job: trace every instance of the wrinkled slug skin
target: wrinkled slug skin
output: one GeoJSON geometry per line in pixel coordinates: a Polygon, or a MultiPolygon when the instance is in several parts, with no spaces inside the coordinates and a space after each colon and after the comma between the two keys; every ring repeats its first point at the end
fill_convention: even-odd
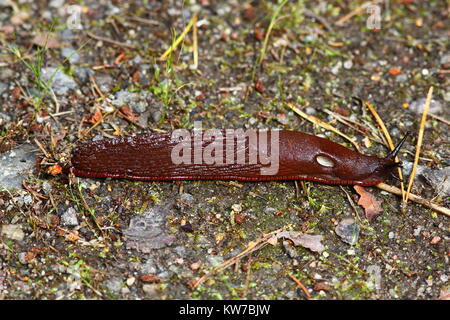
{"type": "MultiPolygon", "coordinates": [[[[326,139],[300,132],[283,130],[278,131],[279,139],[278,171],[274,174],[262,174],[260,169],[269,167],[269,164],[249,163],[249,150],[253,150],[254,146],[245,145],[246,162],[241,164],[236,161],[226,163],[226,153],[227,146],[234,149],[234,155],[237,160],[236,150],[237,144],[236,140],[231,147],[226,137],[225,130],[221,130],[222,138],[216,138],[215,143],[223,142],[223,164],[211,163],[185,163],[175,164],[172,160],[172,149],[180,142],[171,140],[171,133],[163,134],[149,134],[133,137],[124,137],[113,139],[108,139],[80,144],[73,152],[70,170],[77,176],[102,178],[106,177],[142,180],[186,180],[209,179],[252,181],[306,179],[330,184],[373,185],[380,183],[390,174],[395,166],[394,158],[380,158],[361,154],[326,139]]],[[[270,143],[272,134],[269,130],[264,137],[269,147],[269,156],[271,151],[270,143]]],[[[193,133],[191,131],[191,141],[192,153],[198,143],[194,145],[193,133]]],[[[208,140],[200,144],[205,148],[212,140],[208,140]]],[[[257,137],[262,139],[261,132],[256,131],[257,137]]]]}

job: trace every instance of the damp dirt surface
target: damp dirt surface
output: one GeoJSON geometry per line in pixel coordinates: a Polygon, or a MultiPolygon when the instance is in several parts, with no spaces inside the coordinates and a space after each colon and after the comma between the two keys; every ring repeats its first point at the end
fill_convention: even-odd
{"type": "MultiPolygon", "coordinates": [[[[382,213],[369,222],[353,187],[297,181],[256,182],[208,181],[146,182],[115,179],[74,178],[60,172],[78,142],[193,127],[195,121],[202,121],[203,128],[288,129],[319,135],[351,148],[350,142],[300,117],[288,107],[289,103],[337,128],[359,144],[363,153],[381,157],[388,152],[379,126],[369,111],[352,96],[373,104],[395,142],[411,132],[398,158],[406,163],[413,162],[424,98],[433,86],[432,115],[428,116],[420,160],[421,171],[442,177],[435,183],[419,173],[411,192],[449,208],[448,176],[450,99],[449,8],[445,1],[384,0],[369,6],[361,1],[197,1],[190,4],[179,1],[84,1],[80,8],[65,0],[0,2],[0,269],[0,299],[449,299],[449,218],[412,202],[402,209],[402,198],[373,187],[365,187],[381,203],[382,213]],[[296,245],[292,239],[274,238],[255,247],[261,237],[277,229],[321,237],[324,251],[296,245]],[[197,20],[174,50],[160,58],[178,39],[195,15],[197,20]],[[253,250],[223,269],[224,263],[253,246],[253,250]]],[[[399,187],[399,181],[390,178],[385,182],[399,187]]]]}

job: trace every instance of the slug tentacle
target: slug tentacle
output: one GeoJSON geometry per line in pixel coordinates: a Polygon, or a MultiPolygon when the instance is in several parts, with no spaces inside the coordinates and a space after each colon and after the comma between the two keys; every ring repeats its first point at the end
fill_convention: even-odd
{"type": "Polygon", "coordinates": [[[410,133],[409,130],[393,150],[386,155],[386,158],[389,159],[394,159],[397,155],[401,149],[402,146],[406,140],[406,139],[410,133]]]}

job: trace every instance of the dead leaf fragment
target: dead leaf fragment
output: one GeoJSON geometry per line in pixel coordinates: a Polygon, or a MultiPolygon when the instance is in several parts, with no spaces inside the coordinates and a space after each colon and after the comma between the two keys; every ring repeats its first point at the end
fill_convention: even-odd
{"type": "Polygon", "coordinates": [[[32,43],[41,47],[50,48],[59,48],[62,46],[61,45],[58,38],[50,33],[42,33],[44,34],[39,34],[34,37],[32,41],[32,43]]]}
{"type": "Polygon", "coordinates": [[[194,271],[199,269],[200,268],[202,263],[200,262],[202,261],[199,261],[195,262],[190,265],[190,269],[194,271]]]}
{"type": "Polygon", "coordinates": [[[61,174],[62,170],[62,168],[59,164],[55,164],[57,165],[54,165],[50,167],[49,167],[47,172],[52,175],[56,175],[54,176],[61,174]]]}
{"type": "Polygon", "coordinates": [[[314,291],[330,291],[331,289],[330,285],[329,285],[325,282],[319,282],[315,284],[313,288],[314,291]]]}
{"type": "Polygon", "coordinates": [[[276,235],[277,238],[286,238],[292,241],[295,246],[301,246],[309,249],[314,252],[321,252],[325,250],[325,248],[321,242],[323,239],[323,235],[310,235],[304,234],[300,232],[288,231],[284,231],[277,234],[276,235]]]}
{"type": "Polygon", "coordinates": [[[89,117],[86,121],[86,122],[91,124],[95,124],[101,121],[103,117],[101,112],[102,111],[98,110],[96,112],[89,117]]]}
{"type": "Polygon", "coordinates": [[[27,20],[31,17],[30,16],[27,12],[21,11],[19,11],[12,16],[10,20],[13,25],[21,25],[27,20]]]}
{"type": "Polygon", "coordinates": [[[278,240],[279,239],[275,236],[270,238],[267,240],[267,244],[268,243],[273,246],[277,245],[278,240]]]}
{"type": "Polygon", "coordinates": [[[390,68],[389,70],[389,74],[393,76],[396,76],[401,74],[402,73],[401,69],[397,68],[390,68]]]}
{"type": "Polygon", "coordinates": [[[366,216],[366,218],[370,221],[375,217],[381,214],[383,210],[381,207],[381,201],[378,201],[375,197],[375,196],[368,192],[361,186],[355,185],[354,188],[359,195],[361,196],[358,202],[358,205],[360,205],[364,208],[366,216]]]}
{"type": "Polygon", "coordinates": [[[66,239],[67,240],[71,242],[76,242],[76,241],[81,239],[77,234],[77,233],[72,232],[68,232],[65,237],[66,239]]]}
{"type": "Polygon", "coordinates": [[[265,34],[263,29],[259,28],[256,28],[255,31],[255,38],[259,41],[261,41],[264,37],[265,34]]]}
{"type": "Polygon", "coordinates": [[[442,237],[436,236],[434,237],[433,237],[430,243],[432,244],[436,244],[440,242],[441,238],[442,237]]]}
{"type": "Polygon", "coordinates": [[[265,89],[261,80],[257,80],[256,84],[255,85],[255,89],[260,93],[266,92],[265,91],[265,89]]]}
{"type": "Polygon", "coordinates": [[[446,287],[441,288],[440,293],[440,295],[438,299],[441,300],[450,300],[450,286],[446,286],[446,287]]]}
{"type": "Polygon", "coordinates": [[[152,274],[145,274],[140,276],[139,275],[139,279],[143,282],[148,283],[158,283],[162,281],[163,279],[152,274]]]}
{"type": "Polygon", "coordinates": [[[134,124],[135,124],[139,117],[139,114],[137,114],[133,113],[129,106],[126,105],[119,108],[119,115],[126,120],[134,124]]]}

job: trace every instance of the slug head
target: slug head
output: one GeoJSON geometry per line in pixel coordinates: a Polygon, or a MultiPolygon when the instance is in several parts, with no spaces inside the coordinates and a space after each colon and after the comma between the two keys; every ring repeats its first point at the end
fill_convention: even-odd
{"type": "Polygon", "coordinates": [[[315,152],[312,160],[315,164],[311,171],[311,176],[319,177],[316,180],[328,183],[369,186],[378,184],[393,175],[395,168],[401,167],[402,163],[394,160],[406,139],[407,134],[395,148],[384,158],[380,158],[372,156],[367,156],[344,147],[333,143],[332,147],[328,142],[321,145],[317,152],[315,152]]]}

